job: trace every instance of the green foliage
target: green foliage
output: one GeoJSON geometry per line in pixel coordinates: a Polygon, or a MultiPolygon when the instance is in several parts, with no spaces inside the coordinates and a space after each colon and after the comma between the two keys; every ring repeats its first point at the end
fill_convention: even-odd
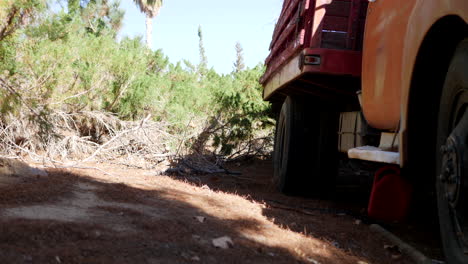
{"type": "Polygon", "coordinates": [[[219,147],[222,154],[228,155],[243,142],[252,141],[258,132],[273,127],[274,121],[269,117],[270,107],[269,103],[262,100],[262,88],[258,81],[264,72],[264,68],[261,64],[252,69],[240,70],[234,74],[232,89],[224,91],[218,94],[219,102],[220,102],[218,111],[223,117],[216,120],[224,120],[224,124],[218,127],[221,128],[214,133],[214,146],[219,147]]]}
{"type": "Polygon", "coordinates": [[[34,19],[36,14],[44,9],[46,5],[46,0],[2,0],[0,3],[0,41],[1,41],[8,37],[13,35],[20,26],[26,24],[31,23],[34,19]]]}
{"type": "Polygon", "coordinates": [[[17,39],[12,37],[8,37],[0,42],[0,61],[3,63],[0,63],[0,73],[6,72],[11,73],[15,72],[16,66],[15,58],[16,56],[16,49],[15,47],[17,43],[17,39]]]}
{"type": "MultiPolygon", "coordinates": [[[[240,145],[256,137],[258,132],[272,125],[272,121],[266,116],[270,105],[263,101],[261,95],[261,88],[258,81],[265,68],[260,65],[252,69],[245,69],[239,65],[238,70],[228,75],[221,75],[206,67],[206,57],[203,50],[203,58],[199,65],[194,65],[187,61],[172,64],[162,51],[152,51],[146,48],[141,37],[125,38],[119,41],[115,40],[120,14],[118,2],[110,3],[102,0],[78,1],[69,0],[69,5],[75,7],[55,13],[45,14],[39,22],[21,29],[23,33],[20,37],[13,35],[0,42],[0,57],[3,61],[0,65],[0,112],[16,115],[21,112],[29,112],[32,120],[40,124],[45,134],[52,128],[47,122],[48,113],[53,112],[108,111],[125,120],[137,120],[151,115],[154,120],[172,123],[172,133],[184,134],[188,127],[201,130],[206,123],[210,132],[203,137],[204,147],[209,140],[217,150],[226,155],[230,154],[240,145]],[[203,74],[199,71],[203,67],[203,74]]],[[[200,42],[202,38],[200,30],[200,42]]]]}
{"type": "Polygon", "coordinates": [[[21,25],[25,25],[34,21],[36,15],[42,11],[45,7],[45,0],[1,0],[0,5],[0,73],[6,73],[10,74],[15,72],[16,66],[15,58],[17,54],[16,49],[18,42],[18,36],[17,32],[21,25]]]}

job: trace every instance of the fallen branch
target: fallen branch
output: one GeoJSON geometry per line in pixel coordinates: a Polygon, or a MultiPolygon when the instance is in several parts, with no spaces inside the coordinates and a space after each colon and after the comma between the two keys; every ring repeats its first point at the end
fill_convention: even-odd
{"type": "Polygon", "coordinates": [[[294,207],[292,207],[276,204],[268,204],[269,207],[278,209],[292,211],[303,214],[313,216],[317,216],[317,213],[315,213],[305,210],[294,207]]]}
{"type": "Polygon", "coordinates": [[[108,145],[120,137],[128,133],[141,129],[145,122],[148,121],[151,116],[152,115],[148,115],[146,118],[141,121],[140,125],[131,129],[129,129],[122,131],[115,136],[111,139],[102,145],[90,156],[83,160],[83,162],[86,162],[92,159],[108,145]]]}
{"type": "Polygon", "coordinates": [[[317,214],[313,212],[318,212],[322,214],[333,214],[340,215],[340,214],[352,216],[348,211],[329,208],[316,208],[294,207],[287,205],[284,203],[278,201],[267,199],[263,200],[267,202],[268,206],[274,208],[286,210],[293,211],[304,214],[317,216],[317,214]]]}
{"type": "Polygon", "coordinates": [[[206,167],[198,166],[191,164],[191,163],[189,158],[180,159],[177,166],[173,168],[166,170],[166,173],[171,173],[182,174],[179,172],[184,172],[184,174],[187,168],[191,173],[196,174],[220,174],[237,175],[241,175],[242,173],[240,172],[227,170],[221,166],[213,164],[209,162],[201,155],[199,155],[199,159],[203,159],[204,160],[204,164],[202,164],[206,167]]]}
{"type": "Polygon", "coordinates": [[[374,232],[387,239],[393,243],[398,246],[398,247],[401,251],[402,252],[411,258],[415,263],[420,264],[430,264],[434,263],[432,260],[427,257],[422,253],[413,247],[406,243],[396,236],[383,228],[380,226],[376,224],[372,224],[371,226],[370,224],[370,229],[374,232]]]}

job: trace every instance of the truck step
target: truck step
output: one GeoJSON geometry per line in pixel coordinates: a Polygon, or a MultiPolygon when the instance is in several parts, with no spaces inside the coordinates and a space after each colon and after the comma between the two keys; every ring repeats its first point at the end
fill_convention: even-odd
{"type": "Polygon", "coordinates": [[[391,164],[395,164],[400,165],[400,157],[399,152],[385,151],[377,147],[369,146],[363,146],[354,148],[348,150],[348,157],[351,159],[356,159],[377,162],[391,164]]]}

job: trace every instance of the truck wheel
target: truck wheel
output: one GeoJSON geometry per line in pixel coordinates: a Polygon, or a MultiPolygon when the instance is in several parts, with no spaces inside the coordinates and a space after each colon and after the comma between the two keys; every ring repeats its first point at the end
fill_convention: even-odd
{"type": "Polygon", "coordinates": [[[336,174],[336,167],[338,113],[327,110],[317,102],[301,98],[288,96],[283,104],[277,121],[274,156],[274,173],[273,180],[277,188],[282,192],[288,194],[296,194],[319,195],[327,194],[333,185],[336,174]]]}
{"type": "Polygon", "coordinates": [[[437,162],[436,182],[440,229],[447,263],[468,263],[468,39],[464,39],[458,46],[450,65],[443,88],[439,109],[436,154],[437,162]]]}

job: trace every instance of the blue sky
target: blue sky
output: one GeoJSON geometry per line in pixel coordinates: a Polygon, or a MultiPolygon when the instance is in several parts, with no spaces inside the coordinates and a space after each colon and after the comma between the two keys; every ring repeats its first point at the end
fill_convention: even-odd
{"type": "MultiPolygon", "coordinates": [[[[253,67],[264,60],[268,54],[268,49],[274,27],[281,10],[283,0],[200,0],[196,1],[184,0],[165,0],[159,15],[153,21],[153,49],[162,49],[172,62],[176,62],[185,59],[195,63],[199,63],[198,40],[197,30],[199,25],[202,25],[205,49],[208,59],[208,65],[220,73],[228,73],[232,71],[235,58],[235,44],[238,40],[242,45],[244,50],[244,58],[246,66],[253,67]]],[[[145,16],[137,8],[132,0],[121,0],[121,7],[126,10],[124,25],[120,34],[130,36],[145,35],[145,16]]]]}

